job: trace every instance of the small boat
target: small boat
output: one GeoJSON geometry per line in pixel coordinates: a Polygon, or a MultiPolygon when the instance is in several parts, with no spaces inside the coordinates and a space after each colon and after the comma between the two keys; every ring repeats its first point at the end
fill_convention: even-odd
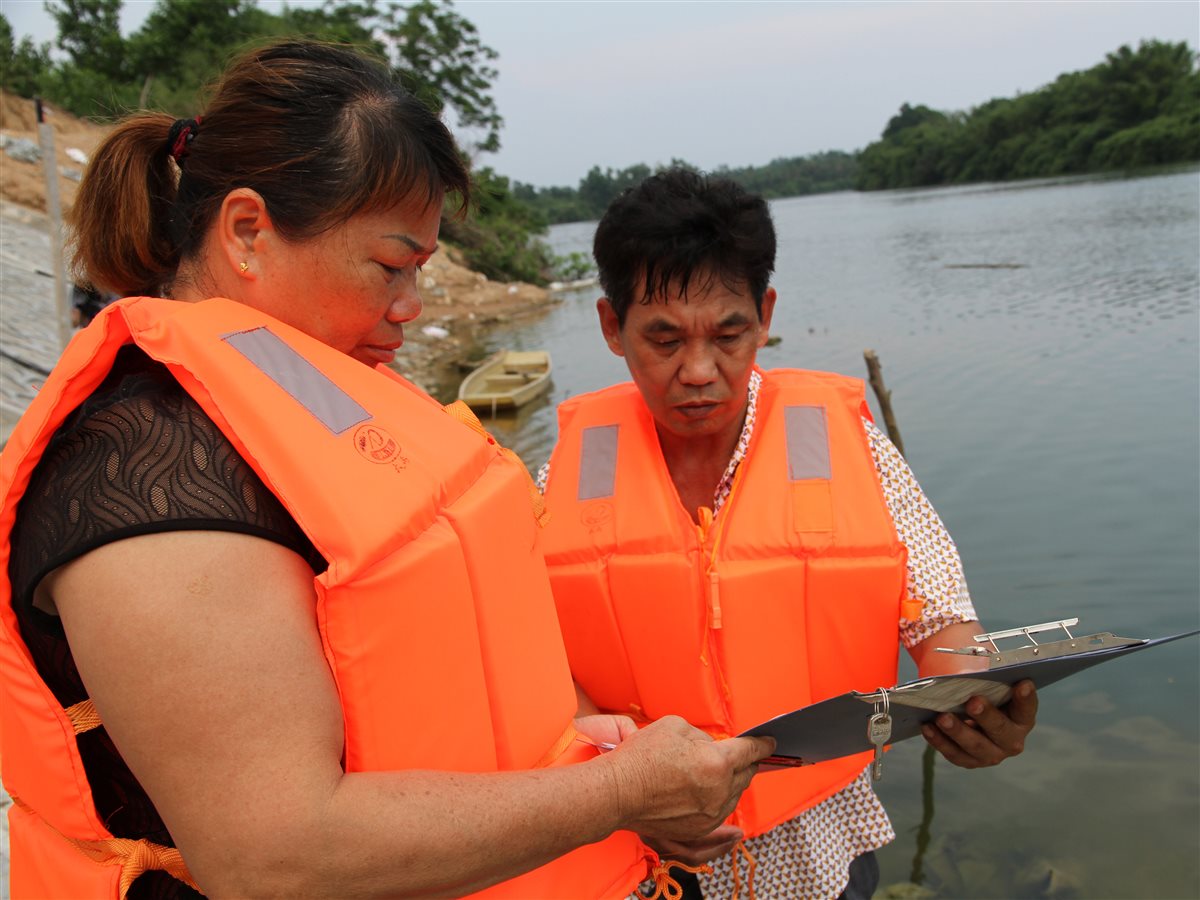
{"type": "Polygon", "coordinates": [[[516,409],[545,392],[550,387],[551,361],[548,351],[525,351],[501,350],[487,359],[464,379],[460,386],[458,397],[473,409],[496,411],[502,409],[516,409]]]}

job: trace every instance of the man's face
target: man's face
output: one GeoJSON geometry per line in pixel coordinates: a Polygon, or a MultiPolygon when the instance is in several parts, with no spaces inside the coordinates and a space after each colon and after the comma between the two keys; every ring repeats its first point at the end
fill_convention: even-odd
{"type": "Polygon", "coordinates": [[[660,435],[684,439],[728,437],[735,441],[744,417],[749,382],[758,349],[766,343],[776,295],[772,287],[763,296],[761,321],[752,295],[743,284],[732,289],[717,277],[701,291],[693,285],[705,285],[708,278],[695,279],[686,300],[673,291],[667,301],[632,302],[621,326],[607,298],[600,298],[597,307],[605,339],[614,353],[625,358],[632,377],[657,424],[660,435]]]}

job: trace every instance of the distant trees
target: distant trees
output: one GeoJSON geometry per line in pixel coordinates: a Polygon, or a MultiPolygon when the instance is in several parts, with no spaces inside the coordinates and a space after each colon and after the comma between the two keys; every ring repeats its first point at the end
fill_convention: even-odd
{"type": "MultiPolygon", "coordinates": [[[[802,157],[778,158],[763,166],[719,167],[712,173],[728,177],[769,198],[851,189],[867,190],[1026,178],[1135,168],[1200,159],[1200,78],[1196,54],[1184,43],[1146,41],[1135,50],[1126,45],[1107,55],[1104,62],[1085,71],[1062,74],[1052,83],[1032,93],[988,101],[967,112],[945,112],[906,103],[886,123],[880,139],[857,153],[830,151],[802,157]]],[[[596,219],[624,188],[661,169],[641,164],[618,170],[594,166],[576,187],[537,187],[515,182],[513,195],[536,208],[551,223],[596,219]]],[[[670,165],[690,165],[674,159],[670,165]]]]}
{"type": "Polygon", "coordinates": [[[840,151],[826,151],[807,156],[775,159],[763,166],[750,166],[738,168],[718,167],[713,173],[734,179],[747,188],[768,198],[778,198],[853,189],[857,173],[857,154],[840,151]]]}
{"type": "Polygon", "coordinates": [[[6,89],[23,96],[31,97],[37,92],[40,79],[51,63],[47,44],[38,48],[27,35],[16,43],[10,24],[0,12],[0,81],[6,89]]]}
{"type": "Polygon", "coordinates": [[[559,277],[559,263],[544,242],[531,238],[546,231],[547,221],[539,211],[523,201],[510,187],[509,179],[496,173],[489,167],[478,167],[472,173],[474,183],[473,194],[475,207],[471,216],[464,221],[444,218],[441,231],[443,238],[463,248],[466,260],[473,270],[499,280],[515,279],[537,284],[559,277]]]}
{"type": "MultiPolygon", "coordinates": [[[[808,156],[776,159],[763,166],[719,167],[712,173],[734,179],[768,199],[848,189],[868,190],[1002,180],[1138,168],[1168,163],[1200,160],[1200,78],[1196,54],[1185,44],[1147,41],[1134,50],[1126,45],[1107,55],[1105,62],[1085,71],[1064,74],[1040,90],[1008,99],[993,99],[967,112],[945,112],[907,103],[885,124],[881,138],[858,153],[829,151],[808,156]]],[[[512,187],[515,197],[533,206],[551,223],[596,219],[622,190],[661,168],[640,164],[617,170],[593,166],[576,187],[537,188],[517,181],[512,187]]],[[[680,159],[669,165],[690,165],[680,159]]]]}
{"type": "Polygon", "coordinates": [[[476,129],[483,135],[470,150],[474,153],[498,151],[500,144],[500,132],[503,122],[490,92],[492,83],[498,74],[491,64],[499,57],[495,50],[483,44],[474,25],[453,11],[449,2],[436,3],[432,0],[419,0],[404,7],[390,3],[390,13],[379,13],[374,8],[376,0],[369,0],[371,15],[362,19],[384,35],[387,45],[393,48],[393,63],[406,87],[436,109],[450,107],[461,129],[476,129]]]}
{"type": "MultiPolygon", "coordinates": [[[[667,168],[680,166],[698,170],[693,164],[677,158],[654,167],[641,163],[617,170],[593,166],[575,188],[563,186],[540,188],[518,182],[514,183],[513,192],[516,197],[534,207],[551,223],[592,220],[600,217],[610,202],[624,190],[635,185],[650,175],[667,168]]],[[[764,166],[733,168],[721,165],[712,174],[737,180],[749,189],[770,198],[792,196],[828,191],[851,189],[855,182],[856,163],[854,154],[838,151],[830,151],[810,156],[776,159],[764,166]]]]}
{"type": "Polygon", "coordinates": [[[1141,167],[1174,162],[1200,160],[1200,79],[1196,55],[1186,44],[1147,41],[1134,50],[1126,45],[1107,55],[1105,62],[1085,71],[1064,74],[1038,91],[1008,99],[993,99],[966,113],[944,113],[906,103],[888,123],[880,139],[859,153],[857,187],[865,190],[1059,175],[1141,167]]]}
{"type": "Polygon", "coordinates": [[[888,122],[883,132],[883,139],[890,138],[902,131],[928,123],[941,124],[945,122],[947,118],[945,114],[931,109],[923,104],[913,108],[907,103],[903,103],[897,115],[892,117],[888,122]]]}
{"type": "MultiPolygon", "coordinates": [[[[618,170],[593,166],[575,187],[558,187],[538,188],[518,181],[513,184],[514,197],[535,209],[548,223],[557,223],[598,219],[610,202],[625,189],[639,183],[655,171],[650,166],[640,163],[618,170]]],[[[680,160],[672,160],[672,164],[681,164],[680,160]]]]}
{"type": "Polygon", "coordinates": [[[54,59],[48,44],[37,47],[26,38],[15,47],[10,25],[0,13],[0,54],[4,88],[26,97],[36,93],[77,115],[103,120],[137,107],[156,108],[182,115],[195,112],[202,102],[202,90],[221,71],[231,54],[272,37],[303,36],[364,46],[389,63],[407,87],[438,110],[447,109],[461,130],[481,135],[469,148],[475,152],[497,151],[503,122],[491,93],[496,52],[482,42],[474,25],[456,12],[451,3],[420,0],[404,5],[376,0],[326,1],[320,6],[289,7],[277,14],[265,11],[252,0],[158,0],[140,28],[126,38],[118,29],[122,0],[49,0],[45,6],[58,24],[56,46],[65,56],[54,59]]]}

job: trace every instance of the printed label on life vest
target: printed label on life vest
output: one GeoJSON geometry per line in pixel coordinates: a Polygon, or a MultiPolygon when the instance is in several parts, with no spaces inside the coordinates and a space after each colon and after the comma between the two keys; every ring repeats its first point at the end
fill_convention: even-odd
{"type": "Polygon", "coordinates": [[[399,471],[407,467],[408,459],[402,455],[400,445],[388,432],[376,425],[366,424],[359,427],[354,433],[353,438],[354,446],[365,459],[377,464],[391,464],[399,471]]]}

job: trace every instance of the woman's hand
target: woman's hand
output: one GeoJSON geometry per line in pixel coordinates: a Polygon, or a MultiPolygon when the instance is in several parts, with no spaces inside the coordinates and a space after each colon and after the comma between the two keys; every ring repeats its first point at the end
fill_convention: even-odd
{"type": "Polygon", "coordinates": [[[964,768],[981,768],[995,765],[1023,751],[1026,739],[1036,722],[1038,700],[1034,683],[1028,680],[1017,683],[1011,700],[1001,710],[982,697],[972,697],[965,706],[970,718],[964,719],[949,713],[940,714],[933,724],[925,724],[921,729],[926,740],[950,762],[964,768]]]}
{"type": "MultiPolygon", "coordinates": [[[[677,716],[668,716],[625,736],[624,740],[601,760],[611,766],[621,827],[643,834],[654,847],[671,841],[684,853],[684,846],[713,832],[732,811],[757,769],[757,761],[774,751],[774,741],[768,738],[746,737],[717,741],[677,716]]],[[[728,840],[728,835],[718,839],[718,844],[728,840]]]]}
{"type": "MultiPolygon", "coordinates": [[[[720,825],[710,832],[688,840],[680,840],[644,833],[639,836],[663,858],[678,860],[693,866],[704,864],[727,854],[743,836],[742,830],[732,825],[720,825]]],[[[628,716],[599,714],[579,717],[575,722],[577,730],[596,745],[617,745],[639,732],[636,724],[628,716]]]]}

